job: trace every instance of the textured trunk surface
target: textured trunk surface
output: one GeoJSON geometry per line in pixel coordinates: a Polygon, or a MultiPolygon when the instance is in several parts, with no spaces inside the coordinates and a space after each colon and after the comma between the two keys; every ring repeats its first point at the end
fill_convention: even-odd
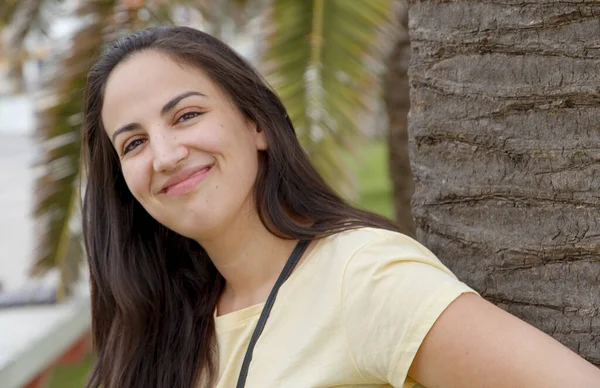
{"type": "Polygon", "coordinates": [[[413,209],[419,240],[428,246],[463,280],[501,307],[535,325],[594,363],[600,365],[600,73],[600,1],[594,1],[416,1],[410,1],[411,64],[411,112],[409,118],[410,147],[415,185],[413,209]]]}
{"type": "Polygon", "coordinates": [[[395,216],[397,221],[404,229],[407,234],[415,236],[415,228],[411,210],[411,200],[413,192],[413,179],[410,165],[408,149],[408,134],[407,117],[410,106],[409,85],[407,73],[410,61],[410,44],[408,32],[408,21],[407,8],[403,7],[399,14],[400,20],[397,40],[390,55],[385,83],[384,98],[389,119],[388,140],[389,165],[394,194],[395,216]]]}

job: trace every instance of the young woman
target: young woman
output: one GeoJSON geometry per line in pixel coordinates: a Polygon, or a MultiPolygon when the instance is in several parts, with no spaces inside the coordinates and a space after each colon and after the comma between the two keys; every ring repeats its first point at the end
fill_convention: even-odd
{"type": "Polygon", "coordinates": [[[225,44],[197,30],[180,27],[155,27],[127,36],[107,51],[90,72],[86,88],[84,141],[87,181],[84,203],[84,231],[91,272],[94,340],[99,357],[88,386],[109,388],[272,387],[412,387],[421,384],[428,387],[600,387],[598,370],[548,336],[488,303],[460,281],[425,247],[395,230],[393,223],[345,204],[320,178],[301,149],[283,104],[257,73],[225,44]]]}

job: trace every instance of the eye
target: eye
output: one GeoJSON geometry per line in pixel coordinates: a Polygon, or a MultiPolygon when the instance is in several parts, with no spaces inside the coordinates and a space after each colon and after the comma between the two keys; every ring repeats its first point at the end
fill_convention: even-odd
{"type": "Polygon", "coordinates": [[[123,156],[131,151],[132,151],[140,145],[143,144],[144,140],[140,138],[136,139],[134,139],[134,140],[126,144],[126,145],[123,150],[123,156]]]}
{"type": "Polygon", "coordinates": [[[203,113],[199,112],[193,111],[188,111],[190,112],[187,112],[178,117],[176,121],[176,125],[178,123],[184,122],[199,116],[203,113]]]}

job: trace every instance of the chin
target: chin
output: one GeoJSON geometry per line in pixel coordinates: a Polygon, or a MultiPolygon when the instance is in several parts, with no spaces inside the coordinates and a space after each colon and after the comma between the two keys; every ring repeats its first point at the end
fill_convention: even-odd
{"type": "Polygon", "coordinates": [[[211,219],[213,217],[205,216],[194,216],[190,217],[189,214],[185,219],[181,218],[171,223],[167,227],[177,233],[185,237],[198,241],[200,240],[202,236],[210,234],[210,231],[215,230],[217,227],[214,222],[208,224],[199,220],[211,219]]]}

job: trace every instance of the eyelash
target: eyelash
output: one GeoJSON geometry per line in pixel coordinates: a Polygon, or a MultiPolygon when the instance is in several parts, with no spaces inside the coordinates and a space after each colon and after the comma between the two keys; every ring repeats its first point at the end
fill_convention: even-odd
{"type": "Polygon", "coordinates": [[[133,140],[126,145],[123,150],[123,155],[125,155],[131,151],[138,147],[136,146],[132,148],[131,147],[132,145],[138,142],[142,142],[144,140],[140,138],[133,140]]]}
{"type": "MultiPolygon", "coordinates": [[[[192,117],[188,119],[191,119],[197,117],[203,114],[203,113],[195,111],[189,111],[184,113],[174,122],[177,124],[181,122],[181,119],[189,115],[195,115],[192,117]]],[[[188,120],[183,120],[186,121],[188,120]]]]}
{"type": "MultiPolygon", "coordinates": [[[[190,120],[199,116],[203,114],[203,112],[191,111],[190,111],[183,113],[175,122],[175,124],[178,124],[182,122],[190,120]],[[182,117],[183,118],[187,116],[188,116],[188,118],[182,121],[182,117]],[[193,115],[190,118],[189,115],[193,115]]],[[[138,138],[133,140],[125,145],[123,151],[123,155],[124,155],[132,151],[136,148],[137,148],[137,145],[132,148],[130,147],[135,144],[139,141],[139,142],[143,142],[143,139],[138,138]]],[[[141,143],[137,144],[140,145],[141,143]]]]}

